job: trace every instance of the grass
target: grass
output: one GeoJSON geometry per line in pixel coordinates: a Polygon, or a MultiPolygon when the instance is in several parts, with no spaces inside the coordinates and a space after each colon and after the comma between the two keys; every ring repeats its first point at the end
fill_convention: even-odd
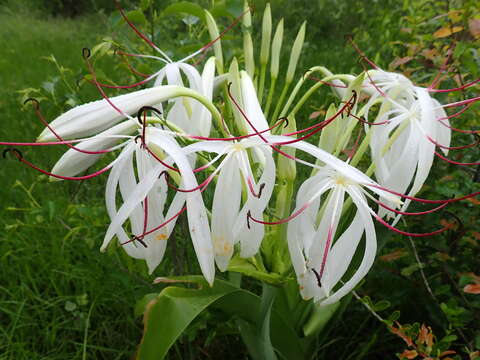
{"type": "MultiPolygon", "coordinates": [[[[141,335],[141,321],[133,315],[133,303],[143,294],[151,291],[150,285],[139,275],[132,275],[127,266],[140,267],[140,275],[143,270],[141,265],[130,263],[119,254],[100,254],[97,250],[107,223],[102,197],[104,190],[96,183],[49,183],[45,176],[41,176],[8,157],[0,162],[0,197],[2,201],[0,212],[0,261],[2,272],[0,291],[0,359],[124,359],[132,355],[141,335]]],[[[57,74],[54,64],[41,58],[53,54],[62,65],[80,72],[82,68],[81,48],[95,44],[105,28],[97,17],[75,20],[45,19],[23,14],[18,16],[5,12],[0,15],[0,46],[2,53],[0,60],[0,109],[2,116],[0,135],[1,140],[29,141],[43,129],[30,107],[23,109],[18,91],[25,87],[39,88],[47,78],[57,74]]],[[[22,150],[25,157],[45,168],[50,168],[58,151],[31,148],[22,150]]],[[[45,106],[48,119],[59,111],[55,106],[45,106]]]]}

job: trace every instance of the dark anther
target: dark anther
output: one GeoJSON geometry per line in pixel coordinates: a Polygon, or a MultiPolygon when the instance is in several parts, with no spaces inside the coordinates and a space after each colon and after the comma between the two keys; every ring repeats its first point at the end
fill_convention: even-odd
{"type": "Polygon", "coordinates": [[[23,104],[25,105],[29,102],[32,102],[32,106],[33,105],[35,109],[39,109],[39,101],[37,99],[33,98],[30,97],[25,100],[23,104]]]}
{"type": "Polygon", "coordinates": [[[285,123],[284,128],[287,128],[289,124],[289,121],[287,117],[282,117],[277,120],[280,121],[281,121],[285,123]]]}
{"type": "Polygon", "coordinates": [[[168,183],[169,174],[168,173],[165,169],[164,171],[162,171],[159,175],[158,177],[160,180],[162,176],[165,176],[166,182],[168,183]]]}
{"type": "Polygon", "coordinates": [[[353,39],[353,34],[344,34],[344,39],[347,41],[352,41],[353,39]]]}
{"type": "Polygon", "coordinates": [[[132,241],[137,241],[141,244],[146,248],[147,248],[147,246],[145,242],[140,237],[134,236],[132,239],[132,241]]]}
{"type": "Polygon", "coordinates": [[[258,196],[256,197],[260,198],[262,194],[264,188],[266,184],[264,183],[262,183],[259,188],[258,196]]]}
{"type": "Polygon", "coordinates": [[[321,277],[317,271],[313,268],[311,268],[311,269],[315,276],[317,280],[317,284],[320,288],[321,286],[321,277]]]}
{"type": "Polygon", "coordinates": [[[8,148],[4,150],[3,149],[2,156],[4,158],[6,158],[7,153],[12,152],[13,152],[15,157],[20,161],[22,161],[23,157],[21,151],[15,148],[8,148]]]}
{"type": "Polygon", "coordinates": [[[140,139],[141,140],[142,139],[142,135],[137,135],[134,139],[134,141],[137,145],[137,141],[140,139]]]}
{"type": "Polygon", "coordinates": [[[247,228],[249,229],[251,228],[250,225],[251,212],[252,211],[248,210],[247,215],[247,228]]]}
{"type": "Polygon", "coordinates": [[[141,117],[145,111],[150,111],[154,112],[160,116],[161,114],[162,116],[162,112],[156,108],[151,106],[143,106],[138,110],[137,117],[138,121],[142,124],[143,124],[143,121],[141,117]]]}
{"type": "Polygon", "coordinates": [[[84,59],[88,59],[91,55],[91,52],[89,48],[86,47],[82,49],[82,55],[84,59]]]}
{"type": "Polygon", "coordinates": [[[232,91],[231,90],[232,82],[229,82],[227,85],[228,92],[232,91]]]}

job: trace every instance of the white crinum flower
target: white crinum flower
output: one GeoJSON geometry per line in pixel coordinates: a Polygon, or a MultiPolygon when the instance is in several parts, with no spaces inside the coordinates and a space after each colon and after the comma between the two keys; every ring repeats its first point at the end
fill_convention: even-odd
{"type": "Polygon", "coordinates": [[[183,149],[186,154],[195,153],[201,151],[215,154],[214,161],[224,157],[211,176],[218,174],[213,200],[211,222],[212,239],[216,263],[221,271],[225,271],[233,254],[235,244],[240,243],[240,257],[251,257],[257,253],[265,233],[264,225],[248,221],[248,213],[257,218],[262,218],[273,191],[275,180],[275,163],[270,150],[261,139],[255,137],[237,142],[213,141],[201,142],[187,146],[183,149]],[[256,162],[261,173],[256,181],[248,153],[249,149],[261,154],[261,162],[256,162]],[[246,193],[246,199],[242,202],[242,192],[246,193]]]}
{"type": "Polygon", "coordinates": [[[270,145],[276,144],[297,149],[307,153],[324,163],[325,167],[319,167],[300,160],[300,162],[319,168],[318,173],[305,181],[298,191],[296,207],[288,226],[288,242],[292,263],[296,272],[302,295],[306,299],[313,298],[317,301],[322,300],[322,304],[334,303],[353,289],[366,274],[373,263],[376,250],[376,237],[372,216],[377,216],[369,206],[366,197],[366,189],[379,196],[386,198],[398,206],[400,199],[380,189],[376,183],[360,171],[332,155],[312,145],[302,141],[292,143],[290,138],[282,136],[267,136],[266,139],[270,145]],[[335,243],[335,235],[344,205],[345,194],[349,195],[357,209],[355,219],[335,243]],[[364,257],[359,267],[349,280],[331,294],[346,272],[364,232],[366,236],[364,257]],[[327,192],[331,192],[326,205],[319,219],[320,197],[327,192]]]}
{"type": "MultiPolygon", "coordinates": [[[[213,283],[215,270],[212,244],[206,210],[199,190],[184,193],[178,191],[165,215],[163,215],[166,201],[166,188],[165,179],[159,176],[168,169],[149,155],[141,146],[133,142],[125,148],[113,168],[108,181],[106,195],[107,207],[112,221],[104,238],[102,249],[104,251],[115,235],[126,247],[126,251],[132,256],[146,259],[151,273],[162,259],[165,250],[166,242],[173,228],[176,216],[186,204],[190,234],[202,272],[209,283],[213,283]],[[138,237],[143,237],[146,248],[137,241],[131,241],[123,228],[123,223],[130,218],[131,232],[138,237]],[[124,201],[118,211],[115,204],[116,186],[120,186],[120,192],[124,201]],[[136,181],[133,163],[133,155],[135,151],[138,182],[136,181]],[[170,220],[169,223],[152,232],[150,231],[170,220]],[[147,202],[148,211],[144,210],[147,202]],[[143,236],[145,229],[148,235],[143,236]]],[[[172,136],[163,130],[152,128],[146,128],[147,146],[155,153],[162,153],[166,156],[165,161],[168,165],[174,164],[178,167],[181,180],[181,186],[191,190],[198,185],[188,159],[172,136]]]]}
{"type": "MultiPolygon", "coordinates": [[[[372,132],[370,144],[373,160],[375,164],[375,174],[378,181],[381,185],[395,191],[413,196],[420,190],[428,175],[434,159],[435,143],[447,148],[450,144],[451,133],[446,113],[437,100],[433,99],[426,88],[414,86],[412,82],[401,74],[390,73],[380,70],[371,70],[365,80],[365,90],[370,93],[371,97],[366,105],[366,118],[368,119],[370,107],[377,102],[382,103],[375,122],[381,123],[388,122],[382,125],[372,125],[370,129],[372,132]]],[[[407,208],[409,201],[405,201],[402,210],[407,208]]],[[[443,153],[447,154],[448,150],[442,148],[443,153]]],[[[380,214],[386,214],[385,210],[381,209],[380,214]]]]}

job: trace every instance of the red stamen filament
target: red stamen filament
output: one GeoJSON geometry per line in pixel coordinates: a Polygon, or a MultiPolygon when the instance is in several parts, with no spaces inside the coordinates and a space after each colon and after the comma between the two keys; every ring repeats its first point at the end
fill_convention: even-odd
{"type": "Polygon", "coordinates": [[[445,123],[440,119],[437,120],[444,126],[454,131],[461,132],[459,133],[474,134],[479,134],[480,132],[480,130],[467,130],[455,128],[445,123]]]}
{"type": "Polygon", "coordinates": [[[328,231],[326,244],[325,245],[321,266],[319,274],[319,278],[320,280],[322,279],[325,268],[327,258],[332,240],[333,236],[333,226],[330,226],[328,231]]]}
{"type": "Polygon", "coordinates": [[[118,113],[130,119],[132,118],[129,115],[125,113],[115,105],[113,103],[106,94],[102,88],[97,80],[93,67],[88,59],[90,56],[90,50],[85,48],[83,52],[83,56],[91,75],[92,75],[92,80],[95,85],[103,98],[109,103],[111,107],[115,109],[118,113]]]}
{"type": "Polygon", "coordinates": [[[449,229],[450,225],[444,227],[435,231],[428,233],[416,233],[406,232],[398,229],[392,226],[385,221],[377,215],[373,213],[373,215],[378,222],[385,226],[389,229],[403,235],[414,237],[423,237],[435,235],[443,232],[449,229]]]}
{"type": "Polygon", "coordinates": [[[91,174],[82,176],[74,177],[64,176],[52,173],[42,169],[38,167],[30,162],[26,160],[21,156],[16,155],[19,161],[20,161],[30,167],[46,175],[56,178],[64,180],[85,180],[93,178],[102,174],[109,170],[112,166],[111,164],[106,167],[91,174]]]}
{"type": "Polygon", "coordinates": [[[480,165],[480,162],[468,162],[470,163],[459,162],[452,160],[449,159],[440,154],[439,152],[435,151],[435,155],[441,159],[449,163],[457,165],[471,166],[474,165],[480,165]]]}
{"type": "Polygon", "coordinates": [[[310,206],[310,203],[306,203],[299,209],[286,218],[278,220],[278,221],[269,222],[253,218],[250,211],[247,212],[247,218],[248,218],[254,222],[261,224],[268,225],[278,225],[286,223],[293,219],[299,215],[310,206]]]}
{"type": "Polygon", "coordinates": [[[364,186],[376,188],[401,197],[404,198],[414,201],[425,203],[434,204],[438,204],[451,203],[463,200],[474,197],[480,195],[480,191],[476,192],[457,198],[448,199],[442,200],[434,200],[419,198],[403,194],[375,184],[367,184],[364,186]]]}
{"type": "Polygon", "coordinates": [[[446,92],[461,91],[476,84],[480,82],[480,78],[469,83],[463,85],[459,87],[450,89],[438,89],[428,88],[428,91],[433,92],[441,92],[439,93],[446,92]]]}
{"type": "Polygon", "coordinates": [[[434,139],[427,135],[427,139],[438,147],[443,149],[452,150],[458,150],[470,148],[474,147],[480,144],[480,136],[477,136],[477,140],[473,143],[467,145],[452,147],[450,147],[442,145],[434,140],[434,139]]]}
{"type": "Polygon", "coordinates": [[[120,244],[123,245],[135,241],[140,241],[146,236],[156,231],[165,226],[172,221],[182,214],[187,208],[185,205],[181,210],[163,223],[159,225],[154,228],[147,231],[140,235],[134,237],[128,241],[120,244]]]}
{"type": "Polygon", "coordinates": [[[118,0],[115,0],[115,5],[121,14],[123,18],[136,34],[141,38],[154,49],[164,55],[162,51],[147,37],[135,27],[135,26],[128,18],[124,12],[118,0]]]}
{"type": "Polygon", "coordinates": [[[437,211],[447,206],[450,203],[444,203],[439,206],[432,209],[420,212],[406,212],[398,210],[395,209],[390,207],[384,203],[378,200],[374,199],[375,202],[382,207],[397,214],[410,216],[411,215],[422,215],[432,213],[437,211]]]}

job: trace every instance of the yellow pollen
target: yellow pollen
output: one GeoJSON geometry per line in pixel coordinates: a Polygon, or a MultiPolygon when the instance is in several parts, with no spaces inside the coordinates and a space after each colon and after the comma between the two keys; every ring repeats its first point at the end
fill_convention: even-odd
{"type": "Polygon", "coordinates": [[[224,238],[222,237],[214,237],[213,239],[215,252],[217,255],[226,256],[230,254],[233,249],[232,245],[230,243],[226,242],[224,238]]]}
{"type": "Polygon", "coordinates": [[[241,151],[243,150],[243,146],[241,144],[237,143],[236,143],[232,145],[234,151],[241,151]]]}
{"type": "Polygon", "coordinates": [[[341,185],[343,186],[347,184],[347,179],[343,178],[345,177],[339,176],[335,178],[335,182],[337,185],[341,185]]]}
{"type": "Polygon", "coordinates": [[[165,240],[167,240],[168,237],[167,234],[163,233],[161,233],[157,235],[156,234],[155,239],[160,241],[165,240]]]}

